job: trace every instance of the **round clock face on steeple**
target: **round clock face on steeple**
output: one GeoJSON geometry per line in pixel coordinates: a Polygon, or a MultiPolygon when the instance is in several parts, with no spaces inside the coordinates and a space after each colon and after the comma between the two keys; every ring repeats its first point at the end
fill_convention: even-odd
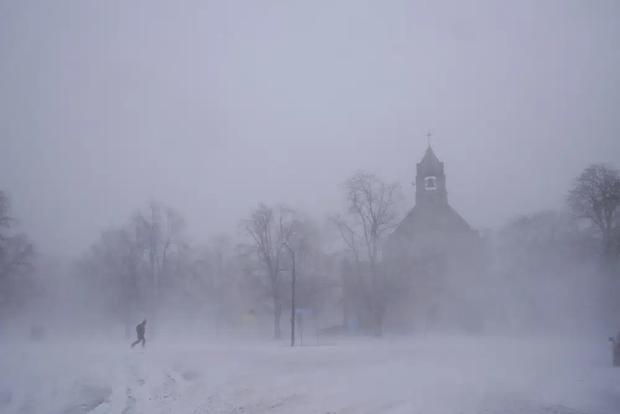
{"type": "Polygon", "coordinates": [[[424,178],[424,182],[425,190],[436,190],[437,187],[436,178],[435,176],[428,176],[424,178]]]}

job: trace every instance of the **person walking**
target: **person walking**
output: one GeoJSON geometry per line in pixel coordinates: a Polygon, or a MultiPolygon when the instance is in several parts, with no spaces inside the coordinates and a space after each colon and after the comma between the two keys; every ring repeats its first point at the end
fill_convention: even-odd
{"type": "Polygon", "coordinates": [[[137,340],[135,341],[131,344],[131,348],[132,348],[136,345],[141,342],[143,348],[145,345],[145,326],[148,320],[144,319],[141,323],[136,326],[137,340]]]}

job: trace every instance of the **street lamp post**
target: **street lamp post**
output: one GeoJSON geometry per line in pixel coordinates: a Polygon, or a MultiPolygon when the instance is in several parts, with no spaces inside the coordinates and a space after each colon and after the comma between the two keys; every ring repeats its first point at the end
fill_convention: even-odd
{"type": "Polygon", "coordinates": [[[295,347],[295,330],[296,308],[296,272],[295,253],[288,243],[284,242],[283,241],[282,245],[287,248],[291,255],[292,264],[292,268],[291,270],[292,274],[291,297],[291,339],[290,341],[291,347],[295,347]]]}

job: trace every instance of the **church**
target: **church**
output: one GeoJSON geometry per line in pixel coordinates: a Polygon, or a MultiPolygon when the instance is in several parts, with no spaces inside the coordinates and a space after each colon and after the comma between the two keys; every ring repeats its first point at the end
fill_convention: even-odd
{"type": "Polygon", "coordinates": [[[416,167],[415,192],[415,204],[387,240],[384,257],[393,296],[391,300],[386,322],[394,328],[408,330],[454,329],[459,330],[478,330],[477,299],[469,294],[477,289],[470,289],[480,278],[482,271],[482,244],[479,235],[455,209],[449,204],[444,163],[440,161],[429,144],[423,157],[416,167]]]}

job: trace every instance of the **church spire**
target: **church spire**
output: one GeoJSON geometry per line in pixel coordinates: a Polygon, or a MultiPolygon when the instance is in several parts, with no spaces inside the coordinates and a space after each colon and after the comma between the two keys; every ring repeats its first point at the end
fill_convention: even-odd
{"type": "Polygon", "coordinates": [[[443,165],[435,154],[431,146],[429,145],[426,150],[425,154],[419,164],[430,170],[433,169],[443,169],[443,165]]]}
{"type": "Polygon", "coordinates": [[[444,171],[444,165],[435,154],[430,144],[430,133],[427,134],[428,146],[422,160],[417,164],[416,185],[416,205],[432,205],[434,206],[447,205],[446,177],[444,171]]]}

